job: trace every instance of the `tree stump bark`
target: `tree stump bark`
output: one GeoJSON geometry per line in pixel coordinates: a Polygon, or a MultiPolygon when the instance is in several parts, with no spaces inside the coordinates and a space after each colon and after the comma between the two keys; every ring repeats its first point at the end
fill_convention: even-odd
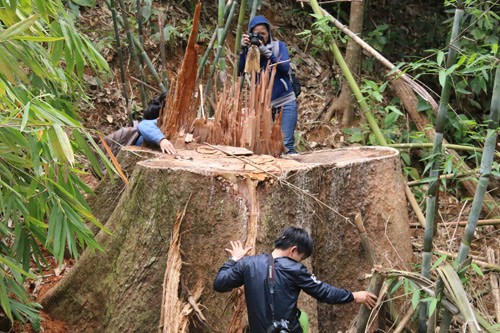
{"type": "MultiPolygon", "coordinates": [[[[292,225],[303,227],[311,233],[315,242],[314,255],[305,262],[319,279],[353,291],[366,289],[371,265],[363,249],[359,235],[352,221],[358,211],[363,217],[367,233],[381,265],[404,268],[412,257],[408,219],[398,151],[390,148],[361,147],[309,153],[290,159],[276,159],[270,156],[230,157],[218,153],[204,154],[190,150],[180,151],[177,158],[159,153],[136,164],[128,186],[121,196],[106,224],[112,234],[99,233],[97,237],[105,252],[85,252],[66,277],[43,297],[42,303],[46,311],[54,318],[65,320],[73,332],[157,332],[162,310],[163,281],[167,264],[170,241],[177,214],[186,209],[181,223],[179,244],[182,263],[177,289],[179,298],[187,302],[188,296],[201,285],[203,289],[197,301],[206,321],[204,325],[195,317],[190,318],[188,332],[237,332],[229,323],[245,324],[242,309],[234,304],[243,304],[238,293],[219,294],[212,290],[212,283],[219,268],[227,258],[223,248],[229,247],[229,241],[239,239],[254,246],[254,253],[270,252],[275,237],[284,227],[292,225]]],[[[312,328],[318,327],[320,332],[333,332],[346,329],[357,314],[358,305],[321,305],[311,298],[301,296],[300,305],[310,315],[312,328]]],[[[129,147],[122,154],[141,149],[129,147]]],[[[110,210],[109,206],[100,216],[107,217],[110,210]]]]}

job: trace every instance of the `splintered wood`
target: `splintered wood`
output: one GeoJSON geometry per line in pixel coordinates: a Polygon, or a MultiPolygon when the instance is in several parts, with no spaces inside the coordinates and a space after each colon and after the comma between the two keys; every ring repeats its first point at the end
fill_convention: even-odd
{"type": "Polygon", "coordinates": [[[198,281],[193,292],[189,291],[183,284],[182,293],[178,293],[181,285],[181,269],[182,267],[180,227],[186,211],[187,202],[183,211],[177,215],[172,231],[166,269],[163,284],[163,294],[160,321],[158,328],[158,333],[184,333],[189,331],[189,318],[193,313],[197,316],[198,321],[206,325],[206,320],[201,311],[198,301],[204,289],[202,281],[198,281]],[[186,301],[181,299],[181,295],[185,295],[186,301]]]}
{"type": "Polygon", "coordinates": [[[178,77],[173,88],[169,93],[166,104],[161,116],[162,120],[159,126],[162,131],[168,138],[172,139],[180,132],[185,132],[188,125],[189,127],[196,117],[197,110],[196,105],[196,101],[193,97],[196,87],[196,79],[198,63],[198,48],[196,44],[202,3],[198,2],[195,11],[192,28],[181,67],[178,77]]]}
{"type": "Polygon", "coordinates": [[[277,157],[283,150],[283,138],[281,130],[281,119],[278,115],[273,123],[270,104],[275,73],[275,69],[269,67],[261,71],[258,81],[256,73],[252,74],[252,85],[241,93],[239,89],[240,84],[233,84],[230,88],[226,84],[218,96],[213,120],[206,119],[196,119],[192,127],[194,139],[198,142],[248,148],[256,154],[265,154],[277,157]]]}
{"type": "MultiPolygon", "coordinates": [[[[171,84],[172,88],[169,92],[165,106],[158,121],[158,125],[167,138],[175,144],[179,141],[184,142],[206,143],[246,148],[257,154],[265,154],[278,157],[284,150],[280,115],[273,120],[270,103],[276,68],[275,66],[268,66],[259,72],[251,71],[250,85],[240,92],[240,81],[232,84],[226,81],[220,92],[214,89],[213,118],[206,116],[197,119],[197,111],[200,106],[200,100],[196,85],[196,76],[198,60],[198,55],[196,41],[202,4],[198,3],[193,20],[193,25],[181,68],[176,80],[172,79],[171,84]]],[[[205,96],[203,100],[212,100],[205,96]]]]}

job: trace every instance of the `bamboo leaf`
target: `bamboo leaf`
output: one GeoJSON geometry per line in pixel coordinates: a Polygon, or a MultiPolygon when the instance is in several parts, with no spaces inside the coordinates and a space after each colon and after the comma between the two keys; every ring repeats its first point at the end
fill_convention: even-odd
{"type": "Polygon", "coordinates": [[[447,256],[448,255],[442,255],[434,264],[431,269],[435,269],[437,267],[443,262],[446,260],[447,256]]]}
{"type": "Polygon", "coordinates": [[[20,129],[21,133],[23,131],[28,121],[29,117],[29,112],[31,104],[32,103],[28,102],[23,109],[23,117],[20,129]]]}
{"type": "Polygon", "coordinates": [[[437,54],[437,62],[438,66],[441,66],[443,62],[444,57],[444,53],[443,51],[439,51],[437,54]]]}
{"type": "Polygon", "coordinates": [[[411,303],[413,308],[416,309],[418,305],[420,298],[420,294],[418,290],[414,290],[412,296],[412,298],[411,303]]]}
{"type": "Polygon", "coordinates": [[[75,160],[73,150],[71,146],[71,144],[67,135],[59,124],[54,124],[54,129],[58,139],[61,147],[67,160],[70,164],[72,167],[74,164],[75,160]]]}
{"type": "Polygon", "coordinates": [[[0,43],[2,43],[16,36],[28,29],[34,24],[35,24],[38,19],[39,15],[33,15],[21,21],[16,23],[0,33],[0,43]]]}
{"type": "Polygon", "coordinates": [[[480,328],[476,318],[471,304],[470,303],[461,281],[460,278],[451,265],[448,264],[438,268],[437,271],[444,283],[447,297],[449,299],[457,306],[466,323],[468,327],[471,332],[479,332],[480,328]]]}
{"type": "Polygon", "coordinates": [[[442,71],[439,71],[438,75],[439,79],[439,84],[440,82],[441,87],[444,87],[446,80],[446,71],[444,70],[440,70],[442,71]]]}
{"type": "Polygon", "coordinates": [[[484,276],[484,274],[478,265],[473,262],[471,263],[471,267],[478,275],[483,276],[484,276]]]}
{"type": "Polygon", "coordinates": [[[39,42],[53,42],[63,40],[65,39],[62,37],[55,37],[35,36],[15,36],[17,37],[13,37],[13,39],[30,41],[39,42]]]}
{"type": "Polygon", "coordinates": [[[434,297],[434,298],[431,299],[428,310],[428,315],[431,316],[434,312],[436,308],[438,301],[438,299],[434,297]]]}
{"type": "Polygon", "coordinates": [[[90,149],[88,144],[85,140],[81,134],[78,129],[74,129],[73,132],[73,137],[75,140],[77,144],[78,148],[79,148],[84,152],[85,156],[89,161],[92,168],[97,174],[100,177],[104,176],[103,175],[100,166],[95,154],[90,149]]]}
{"type": "Polygon", "coordinates": [[[47,136],[51,155],[52,155],[53,159],[57,161],[62,163],[66,158],[64,154],[63,148],[62,148],[55,131],[54,127],[47,129],[47,136]]]}

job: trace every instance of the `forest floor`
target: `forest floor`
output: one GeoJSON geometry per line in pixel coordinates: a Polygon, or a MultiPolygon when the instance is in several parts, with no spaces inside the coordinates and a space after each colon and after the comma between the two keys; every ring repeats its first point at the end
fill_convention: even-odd
{"type": "MultiPolygon", "coordinates": [[[[330,81],[338,79],[340,73],[333,69],[326,57],[312,55],[311,47],[295,34],[310,28],[300,19],[296,21],[285,21],[285,15],[275,15],[284,11],[286,4],[276,3],[264,9],[263,14],[272,17],[272,24],[281,28],[276,30],[277,39],[286,40],[288,46],[301,62],[300,66],[296,66],[295,71],[302,85],[302,93],[299,99],[299,122],[296,130],[303,135],[299,146],[304,151],[310,150],[339,148],[349,145],[340,125],[336,120],[325,122],[318,114],[325,111],[331,101],[331,96],[338,96],[339,91],[332,87],[330,81]]],[[[118,57],[112,41],[112,22],[109,10],[99,7],[83,10],[78,25],[95,41],[104,46],[102,53],[111,65],[112,74],[106,82],[100,83],[98,79],[90,74],[86,76],[93,107],[82,110],[82,118],[87,127],[107,134],[127,124],[129,111],[125,107],[120,88],[118,57]]],[[[447,190],[441,195],[437,220],[440,225],[436,236],[435,249],[450,253],[457,253],[464,228],[454,225],[446,225],[445,222],[453,222],[466,220],[470,210],[471,198],[467,198],[459,183],[447,184],[447,190]]],[[[27,288],[36,300],[61,279],[74,265],[74,259],[66,259],[60,268],[51,257],[47,256],[48,266],[41,274],[41,278],[28,283],[27,288]]],[[[494,313],[494,303],[489,280],[473,272],[468,275],[470,280],[469,289],[474,302],[483,312],[494,313]]],[[[497,230],[492,227],[478,228],[475,240],[472,245],[471,254],[481,261],[487,261],[486,252],[488,248],[500,249],[500,242],[497,230]]],[[[168,51],[169,62],[168,67],[169,75],[174,77],[183,55],[183,45],[174,45],[168,51]]],[[[59,333],[68,331],[64,323],[50,318],[41,310],[43,332],[59,333]]],[[[423,244],[423,228],[413,228],[414,263],[420,262],[419,245],[423,244]]],[[[182,7],[164,4],[167,13],[178,20],[190,18],[192,14],[182,7]]],[[[159,64],[156,41],[151,38],[146,38],[146,47],[155,64],[159,64]]],[[[17,323],[14,328],[13,332],[34,332],[30,326],[17,323]]],[[[89,174],[85,179],[92,188],[99,182],[89,174]]],[[[416,189],[417,197],[423,198],[426,190],[424,185],[416,189]]],[[[410,222],[414,225],[419,223],[409,206],[410,222]]],[[[356,111],[356,123],[365,122],[357,110],[356,111]]],[[[207,8],[208,12],[213,13],[212,17],[216,17],[215,8],[207,8]]],[[[159,94],[150,89],[150,98],[159,94]]],[[[154,85],[154,80],[147,80],[149,84],[154,85]]],[[[230,46],[234,44],[234,40],[229,39],[230,46]]],[[[132,98],[140,100],[136,93],[132,98]]],[[[128,63],[131,72],[132,65],[128,63]]]]}

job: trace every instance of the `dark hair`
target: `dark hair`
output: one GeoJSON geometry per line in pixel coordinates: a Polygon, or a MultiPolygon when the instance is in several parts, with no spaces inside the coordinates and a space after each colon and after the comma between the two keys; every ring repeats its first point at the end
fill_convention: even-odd
{"type": "Polygon", "coordinates": [[[159,117],[159,114],[165,103],[167,92],[163,92],[159,97],[154,99],[149,102],[148,106],[143,112],[143,119],[149,120],[153,120],[159,117]]]}
{"type": "Polygon", "coordinates": [[[289,227],[282,231],[282,232],[275,241],[274,244],[275,248],[285,250],[293,246],[297,246],[297,249],[300,254],[304,255],[304,259],[312,255],[313,248],[313,241],[311,237],[304,229],[300,228],[293,227],[289,227]]]}

